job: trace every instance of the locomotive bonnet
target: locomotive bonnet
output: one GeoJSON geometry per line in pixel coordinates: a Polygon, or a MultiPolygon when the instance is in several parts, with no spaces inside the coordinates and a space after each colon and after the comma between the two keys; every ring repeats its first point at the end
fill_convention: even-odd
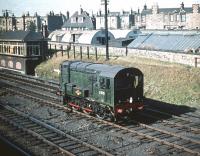
{"type": "Polygon", "coordinates": [[[139,69],[135,68],[127,68],[122,66],[114,65],[110,65],[95,63],[79,61],[64,61],[60,66],[60,84],[61,90],[63,97],[64,104],[73,109],[77,109],[87,113],[93,114],[100,117],[107,118],[115,119],[120,116],[122,116],[135,110],[141,110],[143,107],[143,73],[139,69]]]}

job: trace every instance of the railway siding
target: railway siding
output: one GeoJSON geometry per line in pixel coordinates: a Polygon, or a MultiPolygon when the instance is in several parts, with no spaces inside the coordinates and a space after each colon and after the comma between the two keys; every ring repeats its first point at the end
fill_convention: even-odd
{"type": "MultiPolygon", "coordinates": [[[[199,145],[199,141],[191,139],[171,133],[165,130],[157,128],[141,123],[133,122],[127,126],[123,125],[123,123],[119,125],[105,121],[100,120],[95,118],[81,113],[75,112],[70,114],[69,110],[58,103],[56,104],[54,100],[49,99],[49,103],[45,96],[38,96],[42,93],[35,94],[33,87],[31,92],[28,88],[24,89],[23,87],[16,86],[12,83],[13,86],[5,87],[8,92],[12,92],[12,94],[17,95],[17,94],[29,99],[35,100],[35,103],[40,102],[38,104],[29,103],[23,104],[13,105],[11,101],[9,101],[10,105],[15,107],[29,114],[29,115],[34,114],[39,119],[43,120],[47,123],[66,131],[64,132],[70,134],[74,137],[76,137],[81,140],[89,140],[88,144],[92,142],[95,146],[101,146],[101,148],[109,150],[113,154],[124,154],[124,153],[128,154],[132,148],[131,152],[136,152],[142,150],[141,154],[148,155],[147,153],[154,151],[154,152],[166,154],[168,149],[169,149],[179,155],[183,155],[184,154],[188,155],[192,154],[196,155],[200,155],[198,149],[199,145]],[[48,112],[51,108],[51,113],[48,114],[49,118],[43,119],[41,114],[32,113],[38,109],[42,109],[45,107],[49,107],[48,112]],[[64,119],[55,112],[59,112],[69,117],[64,119]],[[174,138],[170,140],[166,140],[171,134],[174,138]],[[179,139],[183,139],[182,144],[178,143],[179,139]],[[152,134],[153,130],[157,132],[157,134],[152,134]],[[105,144],[106,139],[110,144],[105,144]],[[157,147],[160,143],[159,150],[157,147]],[[197,150],[193,149],[197,148],[197,150]]],[[[5,95],[5,101],[8,100],[5,95]]]]}

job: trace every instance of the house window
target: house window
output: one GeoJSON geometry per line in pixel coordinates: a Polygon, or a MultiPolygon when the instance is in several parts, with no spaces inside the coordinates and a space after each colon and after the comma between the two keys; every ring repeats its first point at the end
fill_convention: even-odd
{"type": "Polygon", "coordinates": [[[145,22],[145,16],[142,16],[142,17],[141,21],[144,22],[145,22]]]}
{"type": "Polygon", "coordinates": [[[78,23],[83,23],[83,17],[79,17],[78,19],[78,23]]]}
{"type": "Polygon", "coordinates": [[[170,15],[170,22],[173,22],[174,20],[174,15],[170,15]]]}
{"type": "Polygon", "coordinates": [[[6,66],[6,64],[5,60],[1,60],[1,66],[6,66]]]}
{"type": "Polygon", "coordinates": [[[164,21],[167,22],[168,20],[168,15],[164,15],[164,21]]]}
{"type": "Polygon", "coordinates": [[[76,17],[72,17],[71,19],[71,23],[76,23],[76,17]]]}
{"type": "Polygon", "coordinates": [[[184,14],[182,15],[181,16],[181,22],[185,22],[186,20],[186,15],[184,14]]]}
{"type": "Polygon", "coordinates": [[[176,16],[176,20],[179,21],[179,19],[180,15],[178,13],[176,16]]]}
{"type": "Polygon", "coordinates": [[[138,14],[137,19],[138,23],[140,20],[140,16],[138,14]]]}

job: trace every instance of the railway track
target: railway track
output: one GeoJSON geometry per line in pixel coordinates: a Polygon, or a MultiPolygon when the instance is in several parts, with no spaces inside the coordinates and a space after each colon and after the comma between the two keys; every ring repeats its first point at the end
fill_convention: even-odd
{"type": "MultiPolygon", "coordinates": [[[[196,140],[185,137],[157,128],[147,125],[139,123],[135,121],[129,121],[128,125],[128,127],[126,122],[126,124],[122,123],[118,125],[105,121],[99,120],[93,117],[86,115],[82,113],[78,112],[76,112],[76,117],[78,113],[80,116],[77,118],[83,118],[87,116],[88,120],[92,120],[93,124],[95,122],[98,124],[104,124],[102,125],[104,128],[105,124],[115,131],[120,131],[125,134],[132,135],[135,137],[141,137],[148,142],[148,141],[152,142],[153,141],[160,142],[158,143],[162,145],[166,145],[171,148],[173,148],[170,150],[176,151],[177,149],[181,151],[178,152],[187,152],[194,155],[200,155],[198,149],[200,149],[200,142],[196,140]]],[[[59,109],[59,111],[64,110],[69,112],[70,110],[60,105],[53,103],[48,103],[50,107],[52,107],[55,109],[59,109]]],[[[34,97],[31,97],[31,95],[27,96],[27,94],[20,94],[22,95],[32,99],[35,99],[35,101],[45,102],[47,104],[46,100],[42,100],[38,98],[34,97]]],[[[14,92],[15,91],[10,89],[10,91],[14,92]]],[[[74,136],[77,137],[77,135],[74,136]]]]}
{"type": "Polygon", "coordinates": [[[68,155],[72,156],[79,155],[104,155],[111,156],[113,155],[101,149],[75,138],[57,129],[43,122],[39,121],[39,120],[21,112],[20,111],[8,106],[0,105],[1,106],[0,113],[1,111],[0,116],[1,124],[4,124],[8,126],[12,126],[13,132],[14,133],[19,132],[20,135],[24,135],[20,137],[22,137],[27,139],[28,140],[32,139],[31,140],[31,146],[35,145],[44,147],[48,149],[50,155],[55,155],[53,154],[62,155],[68,155]]]}
{"type": "MultiPolygon", "coordinates": [[[[166,113],[156,110],[149,108],[145,108],[145,110],[144,111],[140,113],[141,117],[142,119],[142,117],[146,118],[151,119],[151,118],[156,120],[163,124],[163,126],[168,126],[168,127],[172,128],[181,129],[179,128],[186,130],[184,131],[190,132],[196,134],[200,134],[200,120],[193,120],[189,118],[177,116],[166,113]],[[164,116],[168,119],[163,119],[163,117],[164,116]]],[[[177,132],[178,134],[178,131],[177,132]]]]}
{"type": "MultiPolygon", "coordinates": [[[[197,140],[186,137],[173,133],[154,127],[145,124],[139,123],[136,121],[129,121],[128,125],[123,123],[119,123],[118,125],[105,121],[100,120],[87,115],[80,113],[76,113],[82,116],[79,117],[84,119],[85,115],[88,119],[86,120],[92,120],[92,122],[99,124],[104,124],[101,126],[111,129],[113,129],[113,131],[122,133],[128,135],[141,138],[139,139],[141,140],[145,140],[145,142],[150,142],[154,141],[159,143],[162,146],[166,146],[166,150],[167,149],[171,151],[178,151],[179,154],[187,154],[200,155],[200,150],[199,152],[200,146],[200,142],[197,140]]],[[[28,97],[27,98],[35,99],[35,101],[42,103],[48,103],[48,105],[54,107],[54,109],[59,109],[60,111],[64,110],[66,110],[70,111],[68,109],[53,102],[49,102],[45,101],[48,99],[42,99],[39,97],[35,97],[35,95],[28,91],[24,92],[22,88],[20,95],[28,97]],[[27,93],[29,94],[28,96],[27,93]]],[[[19,91],[14,90],[16,89],[7,88],[7,91],[8,90],[14,93],[14,92],[19,94],[19,91]]],[[[197,128],[192,127],[192,131],[198,132],[199,129],[197,128]]],[[[176,116],[173,117],[181,119],[180,118],[176,116]]],[[[180,127],[184,127],[180,125],[176,124],[180,127]]]]}
{"type": "Polygon", "coordinates": [[[5,154],[5,153],[7,154],[8,152],[8,155],[16,154],[17,155],[27,156],[31,156],[29,152],[28,154],[28,152],[24,150],[20,147],[16,145],[12,142],[3,136],[1,134],[0,132],[0,143],[1,145],[3,141],[3,148],[4,148],[1,154],[5,154]],[[8,145],[9,147],[6,146],[8,145]]]}
{"type": "Polygon", "coordinates": [[[0,72],[0,78],[5,80],[14,81],[14,82],[19,83],[23,85],[29,85],[27,86],[35,87],[41,90],[48,92],[54,92],[59,90],[59,83],[57,82],[47,81],[37,78],[36,78],[32,76],[30,76],[19,74],[12,72],[13,73],[0,72]]]}
{"type": "MultiPolygon", "coordinates": [[[[151,108],[145,107],[145,111],[143,112],[143,116],[145,116],[149,118],[153,118],[158,120],[165,124],[167,126],[175,128],[180,128],[184,129],[188,131],[191,131],[197,134],[199,134],[200,123],[198,122],[194,122],[194,120],[189,119],[186,117],[181,117],[162,112],[151,108]],[[171,119],[169,120],[164,120],[163,118],[157,117],[160,115],[165,116],[169,118],[171,119]],[[151,114],[154,113],[154,115],[148,115],[151,114]]],[[[50,100],[51,100],[54,102],[60,102],[58,101],[62,100],[55,96],[51,96],[49,95],[49,91],[52,92],[53,90],[54,94],[58,88],[58,83],[55,83],[54,81],[54,88],[50,88],[53,86],[51,84],[47,85],[46,83],[45,86],[43,80],[31,77],[32,76],[27,76],[18,74],[14,74],[14,77],[13,79],[12,75],[4,73],[7,76],[13,81],[17,82],[18,83],[24,84],[24,80],[23,82],[21,78],[26,78],[28,82],[25,82],[25,85],[33,87],[44,90],[48,91],[47,92],[45,95],[43,92],[43,96],[50,100]],[[35,83],[35,85],[32,84],[32,79],[37,82],[38,80],[39,82],[40,83],[35,83]],[[18,78],[16,81],[15,77],[19,77],[18,78]],[[31,80],[28,79],[27,78],[31,78],[31,80]],[[31,81],[31,85],[30,83],[31,81]]],[[[32,91],[32,95],[33,94],[39,95],[37,91],[35,92],[32,91]]],[[[20,88],[26,90],[28,93],[29,91],[28,89],[20,88]]],[[[5,77],[4,78],[5,80],[5,77]]]]}

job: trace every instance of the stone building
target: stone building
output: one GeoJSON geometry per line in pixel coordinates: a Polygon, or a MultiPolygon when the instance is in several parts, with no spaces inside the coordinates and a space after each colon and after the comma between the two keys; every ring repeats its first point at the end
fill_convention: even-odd
{"type": "MultiPolygon", "coordinates": [[[[130,12],[128,11],[122,11],[122,13],[118,12],[112,12],[108,11],[108,17],[107,15],[108,23],[108,29],[130,29],[133,25],[134,27],[134,19],[135,21],[134,14],[136,13],[131,10],[130,12]]],[[[99,11],[96,16],[96,29],[104,29],[105,27],[105,14],[102,14],[101,11],[99,11]]]]}
{"type": "Polygon", "coordinates": [[[136,13],[131,10],[130,12],[128,11],[122,11],[122,14],[120,16],[120,28],[123,29],[130,29],[133,25],[134,27],[135,21],[135,17],[134,19],[135,15],[134,14],[136,13]]]}
{"type": "Polygon", "coordinates": [[[11,17],[7,11],[2,15],[4,16],[0,16],[0,32],[3,31],[15,30],[16,26],[16,22],[14,14],[13,14],[11,17]]]}
{"type": "MultiPolygon", "coordinates": [[[[47,31],[47,34],[43,36],[46,36],[51,32],[57,29],[61,29],[61,28],[63,24],[65,20],[66,22],[66,17],[62,14],[54,14],[53,10],[52,12],[51,10],[50,13],[45,16],[41,16],[37,14],[37,11],[33,16],[28,13],[30,12],[28,12],[20,17],[15,17],[14,15],[10,16],[8,12],[4,13],[3,16],[0,16],[0,32],[3,31],[8,31],[13,30],[11,31],[18,30],[22,30],[27,31],[29,30],[38,32],[42,32],[47,31]]],[[[43,34],[45,34],[44,32],[43,34]]]]}
{"type": "Polygon", "coordinates": [[[32,17],[29,13],[28,11],[27,14],[23,14],[21,17],[17,17],[15,18],[16,20],[16,30],[30,30],[38,32],[42,31],[41,30],[41,18],[36,12],[32,17]]]}
{"type": "Polygon", "coordinates": [[[200,9],[199,4],[193,4],[192,7],[185,7],[183,3],[182,2],[179,8],[159,8],[158,4],[153,5],[152,8],[148,9],[145,3],[143,10],[140,13],[139,9],[135,16],[135,24],[138,28],[149,29],[200,29],[200,9]]]}
{"type": "MultiPolygon", "coordinates": [[[[108,29],[119,29],[120,27],[120,12],[112,12],[108,11],[107,20],[108,18],[108,29]]],[[[106,15],[102,14],[102,13],[100,10],[98,14],[97,12],[96,19],[96,29],[104,29],[105,27],[105,18],[104,16],[106,15]]]]}
{"type": "Polygon", "coordinates": [[[80,12],[77,11],[63,24],[62,29],[65,30],[94,30],[96,27],[96,22],[94,16],[90,17],[89,13],[88,13],[81,8],[80,7],[80,12]]]}

